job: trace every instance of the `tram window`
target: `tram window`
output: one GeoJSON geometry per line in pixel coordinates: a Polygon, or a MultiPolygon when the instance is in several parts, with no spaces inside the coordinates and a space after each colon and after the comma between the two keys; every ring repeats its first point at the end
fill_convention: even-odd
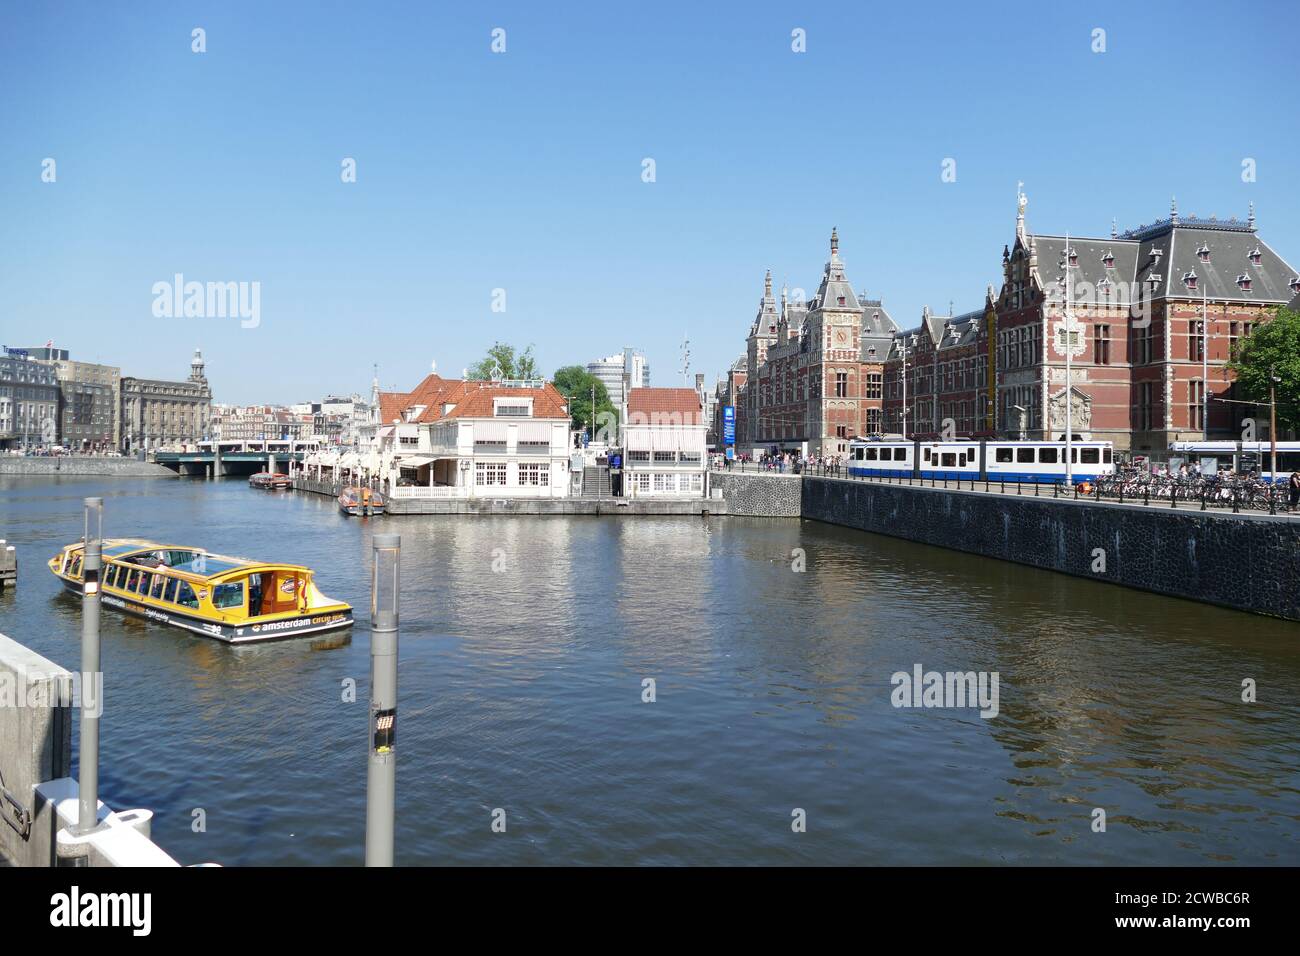
{"type": "Polygon", "coordinates": [[[872,461],[877,460],[877,449],[872,448],[870,449],[861,450],[865,456],[865,460],[872,461]]]}
{"type": "Polygon", "coordinates": [[[163,599],[170,603],[176,603],[176,596],[178,580],[174,578],[169,578],[166,585],[163,599]]]}
{"type": "Polygon", "coordinates": [[[1016,448],[1016,459],[1017,463],[1034,463],[1034,448],[1016,448]]]}
{"type": "Polygon", "coordinates": [[[1103,449],[1103,459],[1104,463],[1108,464],[1112,463],[1112,452],[1110,448],[1105,448],[1107,449],[1103,449]]]}
{"type": "Polygon", "coordinates": [[[220,584],[215,586],[213,594],[213,606],[219,608],[241,608],[243,604],[243,581],[234,583],[220,584]]]}
{"type": "Polygon", "coordinates": [[[942,467],[956,467],[956,453],[943,453],[941,456],[941,463],[942,467]]]}
{"type": "Polygon", "coordinates": [[[894,449],[888,448],[881,448],[879,451],[879,460],[886,461],[892,460],[893,457],[894,449]]]}
{"type": "Polygon", "coordinates": [[[196,608],[200,605],[190,584],[182,581],[178,583],[177,598],[176,603],[191,608],[196,608]]]}
{"type": "Polygon", "coordinates": [[[1100,449],[1094,448],[1085,448],[1081,450],[1081,459],[1084,464],[1097,464],[1100,460],[1100,449]]]}
{"type": "Polygon", "coordinates": [[[1012,460],[1012,448],[995,448],[995,461],[1001,463],[1010,463],[1012,460]]]}
{"type": "Polygon", "coordinates": [[[154,576],[150,593],[150,597],[154,599],[161,599],[164,587],[166,583],[167,579],[164,575],[159,574],[154,576]]]}
{"type": "Polygon", "coordinates": [[[958,466],[964,467],[967,463],[967,456],[965,452],[963,452],[958,454],[958,466]]]}
{"type": "Polygon", "coordinates": [[[1058,459],[1058,450],[1055,448],[1040,448],[1038,459],[1039,463],[1046,463],[1048,464],[1057,463],[1058,459]]]}
{"type": "Polygon", "coordinates": [[[931,449],[927,448],[923,450],[923,460],[926,462],[930,462],[931,458],[931,449]]]}

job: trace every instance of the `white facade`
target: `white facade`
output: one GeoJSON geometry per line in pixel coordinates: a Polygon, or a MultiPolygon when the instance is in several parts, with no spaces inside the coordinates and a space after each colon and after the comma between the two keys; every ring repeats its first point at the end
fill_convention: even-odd
{"type": "Polygon", "coordinates": [[[569,418],[531,419],[531,397],[496,397],[493,417],[452,417],[431,423],[396,423],[381,439],[394,453],[390,470],[402,480],[391,488],[395,497],[427,498],[518,497],[562,498],[570,494],[569,418]]]}
{"type": "Polygon", "coordinates": [[[703,497],[706,493],[706,445],[708,426],[704,424],[627,424],[622,429],[624,449],[624,497],[703,497]]]}

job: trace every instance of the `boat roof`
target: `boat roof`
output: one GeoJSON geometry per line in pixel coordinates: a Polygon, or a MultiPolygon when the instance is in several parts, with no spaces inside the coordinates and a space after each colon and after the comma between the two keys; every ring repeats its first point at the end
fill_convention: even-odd
{"type": "MultiPolygon", "coordinates": [[[[201,548],[191,546],[166,544],[140,539],[104,539],[101,553],[105,559],[124,559],[141,554],[157,551],[181,551],[192,552],[203,559],[201,564],[193,560],[169,565],[168,569],[198,578],[209,579],[220,577],[234,571],[268,568],[284,568],[304,571],[310,574],[310,569],[300,565],[258,561],[252,559],[208,553],[201,548]]],[[[83,541],[69,547],[79,548],[83,546],[83,541]]]]}

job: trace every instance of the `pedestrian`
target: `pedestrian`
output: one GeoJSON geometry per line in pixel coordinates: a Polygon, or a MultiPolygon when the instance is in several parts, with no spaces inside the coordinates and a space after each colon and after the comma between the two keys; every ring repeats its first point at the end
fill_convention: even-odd
{"type": "Polygon", "coordinates": [[[1300,502],[1300,471],[1293,471],[1288,482],[1289,498],[1289,510],[1295,511],[1300,502]]]}

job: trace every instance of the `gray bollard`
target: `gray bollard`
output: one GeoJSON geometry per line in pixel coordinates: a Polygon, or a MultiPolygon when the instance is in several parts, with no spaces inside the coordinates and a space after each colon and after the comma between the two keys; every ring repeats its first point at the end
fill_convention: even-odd
{"type": "Polygon", "coordinates": [[[78,786],[79,802],[78,832],[89,832],[97,826],[99,713],[102,703],[98,698],[103,687],[98,677],[100,670],[100,595],[99,586],[102,546],[102,497],[84,498],[83,610],[81,655],[80,745],[78,786]]]}
{"type": "Polygon", "coordinates": [[[371,609],[371,695],[367,784],[365,866],[393,866],[394,853],[395,779],[395,723],[397,700],[398,609],[400,550],[400,534],[383,534],[373,536],[372,600],[371,609]]]}

